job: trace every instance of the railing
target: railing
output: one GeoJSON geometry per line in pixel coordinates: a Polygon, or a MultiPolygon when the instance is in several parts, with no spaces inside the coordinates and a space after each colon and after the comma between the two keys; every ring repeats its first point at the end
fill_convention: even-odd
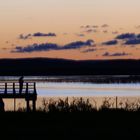
{"type": "Polygon", "coordinates": [[[36,94],[37,93],[36,90],[36,83],[30,83],[32,82],[25,83],[27,82],[23,83],[23,84],[21,93],[20,92],[20,84],[18,83],[13,82],[15,83],[9,83],[11,82],[7,83],[9,82],[5,83],[0,83],[0,94],[20,94],[24,95],[22,94],[36,94]]]}

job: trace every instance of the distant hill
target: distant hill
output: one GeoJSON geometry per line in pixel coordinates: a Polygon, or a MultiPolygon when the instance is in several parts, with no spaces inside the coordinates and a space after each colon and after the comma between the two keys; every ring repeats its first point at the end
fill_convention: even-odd
{"type": "Polygon", "coordinates": [[[28,75],[33,76],[42,75],[121,75],[140,75],[140,60],[90,60],[80,61],[70,60],[60,59],[40,58],[27,58],[25,59],[0,59],[0,74],[1,76],[5,76],[23,75],[28,75]]]}

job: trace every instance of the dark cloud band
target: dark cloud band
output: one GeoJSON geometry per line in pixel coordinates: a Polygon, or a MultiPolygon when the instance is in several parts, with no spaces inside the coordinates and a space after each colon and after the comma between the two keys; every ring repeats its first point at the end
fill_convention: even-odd
{"type": "Polygon", "coordinates": [[[136,35],[133,33],[127,33],[119,35],[115,38],[118,39],[122,40],[127,39],[132,39],[136,38],[136,35]]]}
{"type": "Polygon", "coordinates": [[[54,33],[46,33],[48,34],[44,33],[38,32],[37,33],[29,34],[26,35],[20,34],[18,38],[20,39],[27,40],[25,39],[30,39],[32,37],[54,37],[58,36],[54,33]]]}
{"type": "Polygon", "coordinates": [[[18,46],[14,48],[15,49],[11,51],[13,52],[22,53],[28,53],[37,52],[44,51],[59,50],[65,50],[78,49],[89,46],[89,47],[93,47],[94,43],[94,41],[92,40],[86,40],[88,41],[83,42],[85,41],[80,41],[72,42],[63,46],[59,46],[58,44],[49,43],[41,44],[37,44],[29,45],[25,47],[18,46]]]}
{"type": "Polygon", "coordinates": [[[38,32],[36,33],[35,33],[31,36],[38,37],[56,37],[56,34],[54,33],[49,33],[47,34],[38,32]]]}
{"type": "Polygon", "coordinates": [[[112,41],[103,42],[102,45],[108,45],[106,46],[117,45],[118,43],[118,41],[116,40],[110,40],[112,41]]]}
{"type": "Polygon", "coordinates": [[[112,54],[108,52],[105,52],[102,56],[109,57],[113,57],[117,56],[115,57],[120,56],[126,56],[131,55],[131,54],[123,52],[121,53],[112,53],[112,54]]]}

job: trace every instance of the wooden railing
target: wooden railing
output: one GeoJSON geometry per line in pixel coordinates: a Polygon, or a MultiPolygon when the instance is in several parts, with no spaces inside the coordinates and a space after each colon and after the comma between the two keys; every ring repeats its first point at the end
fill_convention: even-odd
{"type": "Polygon", "coordinates": [[[0,98],[9,99],[14,99],[14,111],[16,107],[15,107],[16,105],[15,100],[18,99],[25,99],[27,106],[26,104],[27,108],[27,112],[31,111],[30,110],[30,101],[32,101],[32,105],[33,111],[36,111],[36,102],[37,98],[36,83],[26,82],[22,84],[24,85],[19,84],[21,83],[12,82],[14,83],[10,82],[2,83],[0,81],[0,98]],[[22,86],[22,91],[21,89],[22,86]]]}
{"type": "Polygon", "coordinates": [[[18,83],[13,82],[15,83],[9,83],[11,82],[7,83],[9,82],[5,83],[0,83],[0,94],[34,94],[38,93],[36,91],[36,83],[30,83],[32,82],[28,83],[30,82],[26,83],[23,83],[22,92],[20,93],[20,84],[18,83]]]}

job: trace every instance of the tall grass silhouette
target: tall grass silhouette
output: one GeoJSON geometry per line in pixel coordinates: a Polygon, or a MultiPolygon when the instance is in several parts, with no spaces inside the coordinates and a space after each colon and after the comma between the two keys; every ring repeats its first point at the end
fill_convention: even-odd
{"type": "MultiPolygon", "coordinates": [[[[100,107],[97,107],[97,101],[94,99],[87,99],[80,97],[82,98],[73,98],[72,100],[67,97],[68,98],[62,99],[60,98],[56,100],[52,99],[46,100],[48,99],[44,98],[42,100],[42,106],[38,108],[38,110],[36,111],[43,112],[63,112],[67,113],[80,112],[93,112],[102,111],[109,110],[107,111],[115,110],[134,111],[140,111],[140,100],[138,99],[134,101],[131,101],[127,99],[119,101],[117,107],[116,106],[116,101],[111,98],[104,98],[100,107]]],[[[26,110],[21,108],[17,111],[24,111],[26,110]]]]}
{"type": "Polygon", "coordinates": [[[52,99],[51,98],[48,102],[45,98],[42,100],[42,108],[41,106],[39,110],[41,111],[48,112],[93,112],[91,111],[96,110],[96,106],[95,108],[90,102],[89,99],[84,100],[83,98],[76,99],[75,97],[72,101],[69,101],[69,100],[68,96],[67,98],[63,100],[61,99],[56,100],[56,101],[52,99]]]}

